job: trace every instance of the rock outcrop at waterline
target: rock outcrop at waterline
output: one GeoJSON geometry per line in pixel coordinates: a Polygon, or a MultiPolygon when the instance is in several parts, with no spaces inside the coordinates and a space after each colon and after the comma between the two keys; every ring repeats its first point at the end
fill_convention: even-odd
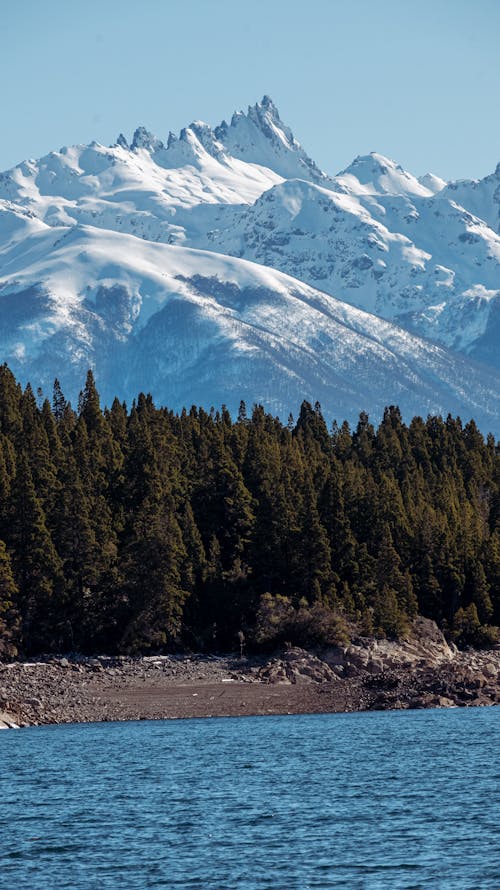
{"type": "Polygon", "coordinates": [[[486,706],[500,703],[500,649],[459,651],[453,644],[449,645],[435,624],[425,619],[417,619],[411,638],[401,642],[361,638],[348,646],[312,651],[291,647],[269,657],[240,658],[236,656],[176,655],[135,658],[99,656],[46,657],[30,662],[16,662],[0,665],[0,728],[52,723],[181,717],[232,716],[442,707],[486,706]]]}
{"type": "Polygon", "coordinates": [[[13,715],[4,711],[0,711],[0,729],[19,728],[19,724],[15,722],[13,715]]]}

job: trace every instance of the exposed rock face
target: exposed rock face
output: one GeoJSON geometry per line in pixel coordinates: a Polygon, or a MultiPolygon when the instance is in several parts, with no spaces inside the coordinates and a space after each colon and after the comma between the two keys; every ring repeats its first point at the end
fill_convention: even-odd
{"type": "Polygon", "coordinates": [[[13,728],[19,728],[13,715],[9,713],[4,711],[0,711],[0,730],[4,729],[13,728]]]}
{"type": "Polygon", "coordinates": [[[260,681],[268,683],[283,683],[287,684],[308,683],[319,683],[330,682],[337,679],[337,675],[325,661],[300,648],[293,648],[288,650],[280,657],[273,659],[260,669],[257,676],[260,681]]]}
{"type": "Polygon", "coordinates": [[[361,680],[365,689],[372,689],[374,696],[368,707],[375,708],[407,708],[440,707],[493,704],[500,702],[500,650],[460,652],[454,644],[448,644],[435,622],[419,617],[414,623],[412,634],[409,639],[398,643],[384,640],[368,640],[352,645],[340,653],[325,653],[325,660],[331,664],[333,660],[342,666],[346,676],[354,676],[361,680]]]}
{"type": "MultiPolygon", "coordinates": [[[[425,668],[436,668],[453,660],[458,651],[454,645],[450,646],[436,624],[431,620],[420,617],[414,622],[411,638],[397,642],[385,640],[370,640],[351,646],[345,650],[342,663],[347,671],[362,669],[371,674],[379,674],[388,670],[425,668]]],[[[337,653],[334,657],[339,658],[337,653]]]]}
{"type": "Polygon", "coordinates": [[[313,654],[297,648],[293,648],[270,660],[257,671],[257,679],[268,684],[292,685],[309,683],[330,684],[342,678],[351,695],[358,696],[355,709],[420,708],[494,704],[500,702],[500,650],[460,652],[454,644],[449,644],[435,623],[420,616],[414,623],[411,638],[398,642],[372,639],[360,640],[346,648],[330,648],[313,654]]]}

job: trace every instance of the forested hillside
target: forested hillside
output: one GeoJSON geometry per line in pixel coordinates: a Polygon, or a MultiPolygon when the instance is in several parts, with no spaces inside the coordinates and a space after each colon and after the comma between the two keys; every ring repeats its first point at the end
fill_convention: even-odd
{"type": "Polygon", "coordinates": [[[19,385],[6,365],[0,368],[0,655],[54,651],[115,652],[167,651],[180,646],[211,651],[234,647],[239,633],[250,647],[288,641],[305,644],[341,642],[354,633],[402,636],[417,612],[435,619],[457,643],[480,645],[494,640],[500,619],[500,449],[491,436],[485,441],[473,421],[463,426],[459,418],[414,418],[407,427],[396,407],[388,407],[377,430],[363,413],[354,431],[345,423],[328,430],[318,405],[303,403],[298,419],[285,425],[258,406],[248,413],[243,402],[236,420],[224,409],[209,412],[194,407],[179,414],[155,406],[150,396],[140,395],[129,409],[117,400],[103,411],[90,371],[76,411],[67,403],[56,380],[52,404],[19,385]]]}

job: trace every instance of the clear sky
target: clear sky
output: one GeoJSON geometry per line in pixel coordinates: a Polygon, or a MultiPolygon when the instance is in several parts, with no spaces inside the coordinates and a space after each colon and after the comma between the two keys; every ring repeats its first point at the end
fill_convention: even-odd
{"type": "Polygon", "coordinates": [[[390,156],[417,175],[429,170],[445,178],[484,177],[500,160],[500,0],[287,0],[68,0],[0,0],[0,136],[0,170],[29,157],[38,157],[65,144],[96,140],[109,145],[122,130],[127,137],[142,123],[162,138],[199,118],[213,124],[269,94],[310,155],[330,174],[345,168],[355,156],[374,150],[390,156]]]}

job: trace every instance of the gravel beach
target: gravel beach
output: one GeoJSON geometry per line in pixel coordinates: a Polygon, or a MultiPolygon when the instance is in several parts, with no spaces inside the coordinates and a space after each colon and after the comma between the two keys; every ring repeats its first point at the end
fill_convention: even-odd
{"type": "Polygon", "coordinates": [[[412,638],[402,643],[374,640],[360,640],[346,648],[335,648],[313,652],[291,647],[267,657],[239,657],[235,655],[162,655],[137,658],[109,656],[87,657],[76,654],[0,664],[0,727],[77,722],[358,711],[362,710],[493,705],[500,703],[500,649],[461,652],[448,645],[434,623],[420,619],[412,638]]]}

